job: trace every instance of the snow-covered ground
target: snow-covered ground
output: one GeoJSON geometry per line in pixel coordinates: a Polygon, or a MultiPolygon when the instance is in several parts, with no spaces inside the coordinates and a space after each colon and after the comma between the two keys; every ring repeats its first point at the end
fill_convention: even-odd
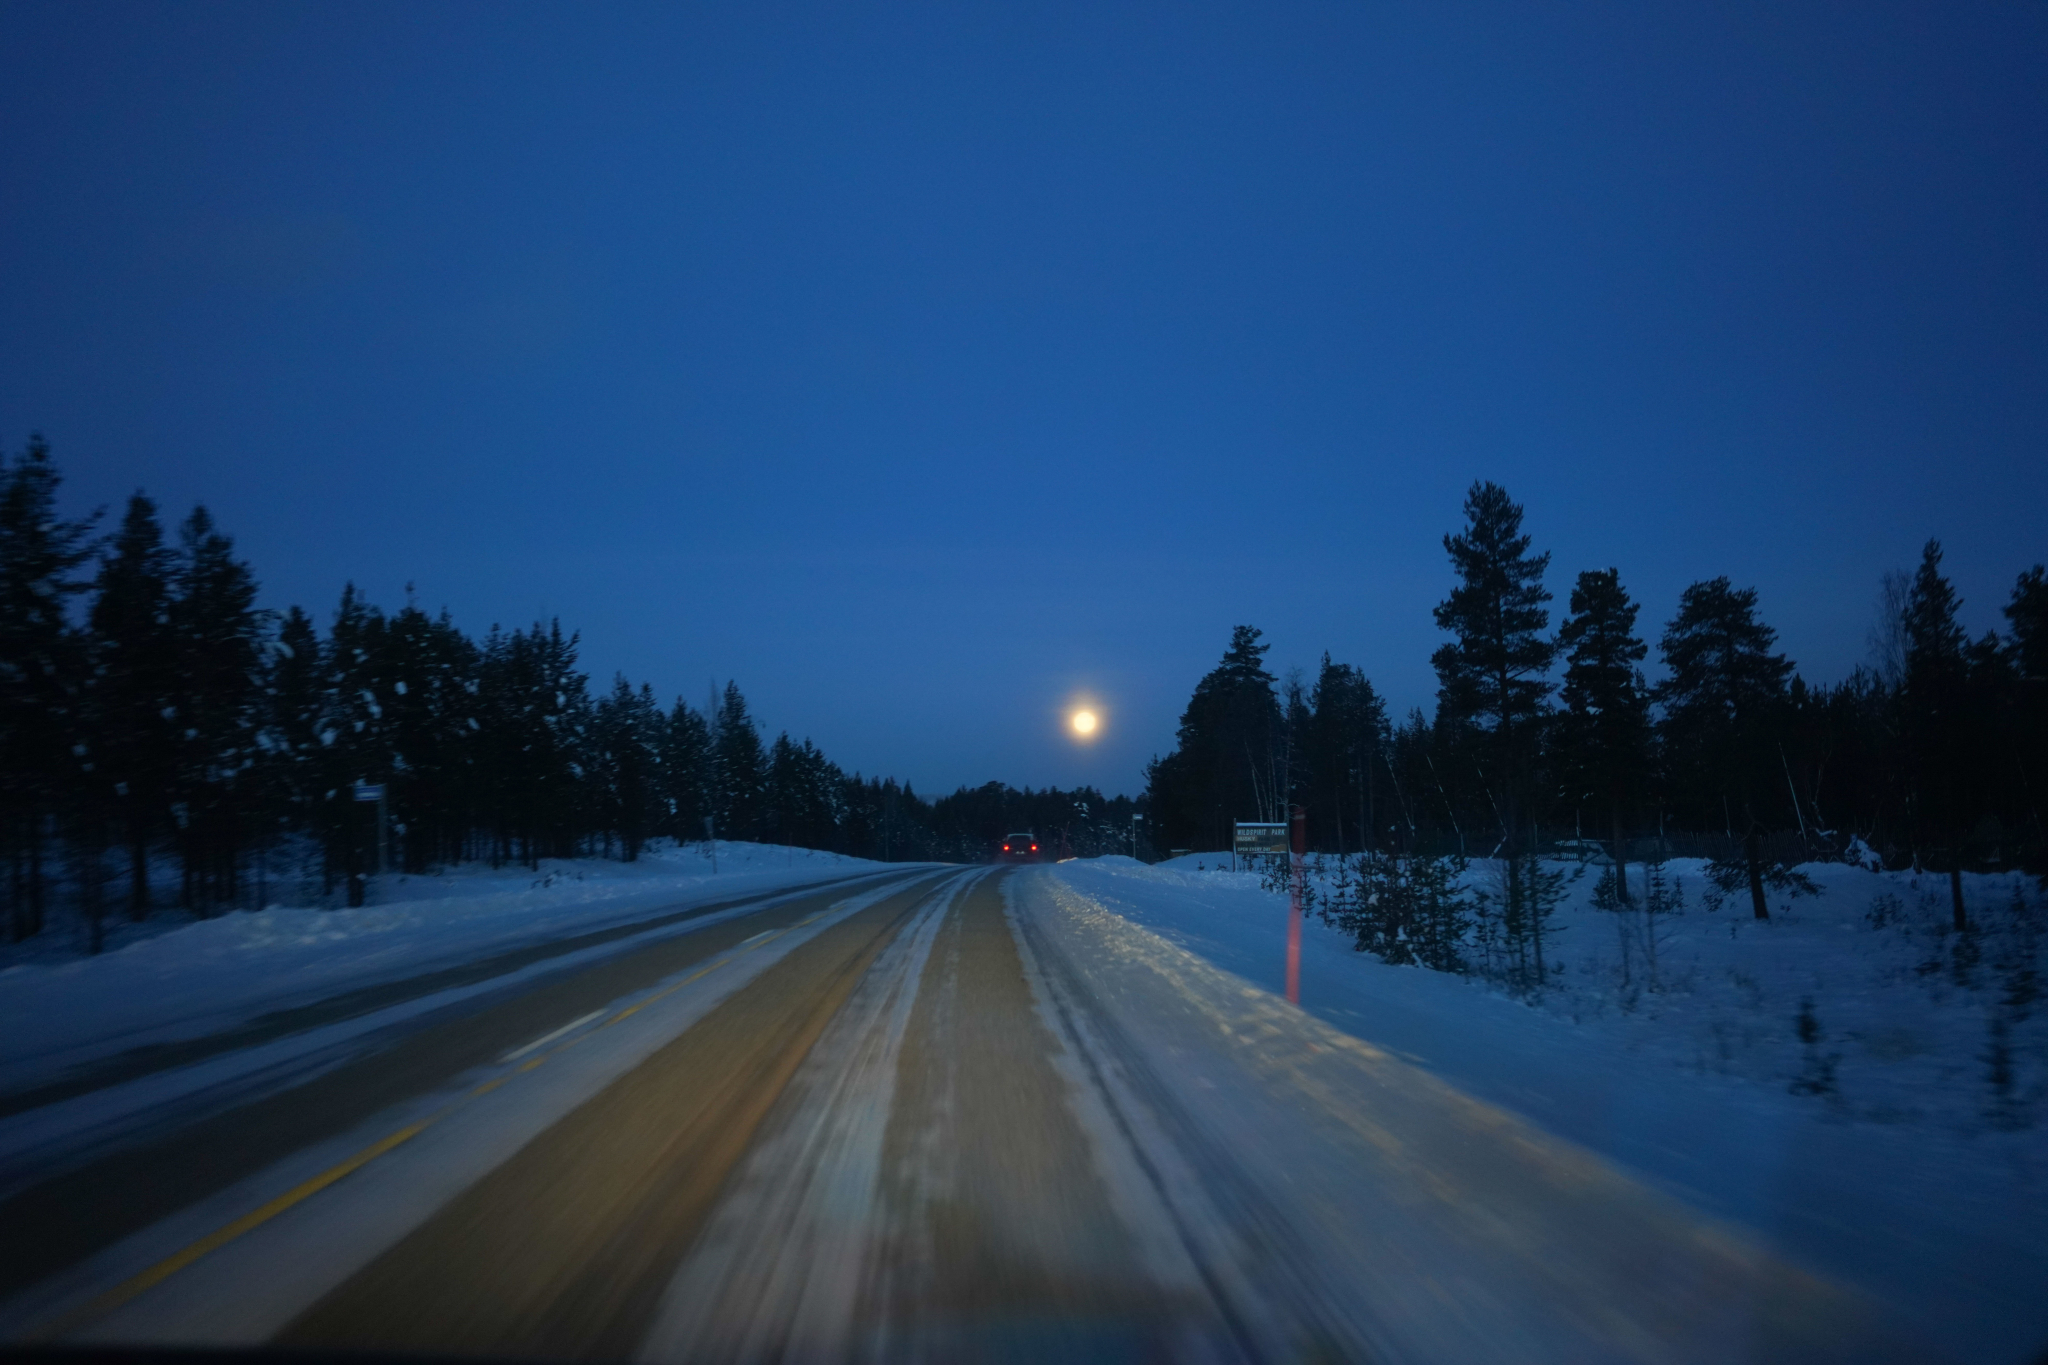
{"type": "MultiPolygon", "coordinates": [[[[1967,1359],[2021,1360],[2048,1341],[2048,1024],[2031,1000],[2040,891],[2013,878],[1971,877],[1972,935],[1950,932],[1946,881],[1833,866],[1806,868],[1823,891],[1755,922],[1743,902],[1708,909],[1698,864],[1672,862],[1685,907],[1662,922],[1652,977],[1642,922],[1591,906],[1592,873],[1572,884],[1550,951],[1563,973],[1531,999],[1482,980],[1383,964],[1313,917],[1305,927],[1301,1001],[1322,1022],[1415,1062],[1473,1097],[1516,1112],[1712,1214],[1753,1230],[1790,1258],[1876,1293],[1967,1359]],[[1994,1086],[1994,1024],[2002,1028],[2007,1083],[1994,1086]],[[1810,1044],[1798,1036],[1803,1005],[1820,1033],[1810,1044]]],[[[48,951],[0,959],[0,1091],[18,1090],[84,1061],[148,1042],[197,1036],[282,1007],[647,917],[656,911],[790,889],[838,875],[914,869],[776,847],[720,844],[715,875],[701,845],[656,850],[639,864],[580,861],[394,881],[358,911],[280,907],[172,926],[91,958],[48,951]]],[[[1062,863],[1046,872],[1128,923],[1134,940],[1163,939],[1268,992],[1282,987],[1286,902],[1252,875],[1218,870],[1214,854],[1149,867],[1118,857],[1062,863]]],[[[0,1149],[32,1155],[63,1106],[10,1119],[0,1149]]],[[[258,1048],[172,1078],[194,1084],[204,1067],[255,1067],[258,1048]]],[[[136,1105],[154,1102],[145,1077],[132,1083],[136,1105]]]]}
{"type": "MultiPolygon", "coordinates": [[[[1386,964],[1354,951],[1347,936],[1311,918],[1304,932],[1302,1007],[1336,1028],[1399,1053],[1475,1097],[1514,1111],[1617,1162],[1704,1210],[1756,1231],[1789,1257],[1876,1293],[1968,1359],[2030,1359],[2048,1340],[2048,1143],[2041,1125],[2048,1050],[2041,1019],[2013,998],[2035,946],[2011,910],[2015,889],[2038,902],[2039,892],[2010,878],[1972,877],[1968,897],[1980,931],[1963,944],[1949,931],[1946,881],[1833,866],[1807,867],[1823,893],[1755,922],[1744,902],[1706,909],[1698,864],[1673,862],[1667,870],[1685,884],[1686,908],[1662,925],[1655,988],[1649,987],[1638,928],[1625,983],[1618,917],[1590,905],[1591,874],[1573,884],[1551,950],[1564,975],[1534,1000],[1515,999],[1481,980],[1386,964]],[[1991,1085],[1990,1041],[1993,1018],[2004,1017],[2012,1081],[2001,1099],[1991,1085]],[[1817,1045],[1801,1043],[1796,1023],[1804,1000],[1822,1033],[1817,1045]]],[[[1066,862],[1054,870],[1068,885],[1140,927],[1268,991],[1282,988],[1286,903],[1251,874],[1219,871],[1213,853],[1147,868],[1125,857],[1066,862]]]]}
{"type": "Polygon", "coordinates": [[[890,866],[813,850],[721,841],[716,848],[716,871],[706,844],[657,845],[632,864],[602,860],[544,860],[539,869],[467,865],[441,875],[391,878],[375,889],[375,903],[354,910],[280,906],[197,921],[161,913],[147,928],[96,957],[42,946],[0,964],[0,1092],[20,1089],[97,1057],[147,1043],[199,1036],[268,1012],[383,981],[425,973],[527,945],[631,922],[659,909],[708,903],[890,866]]]}

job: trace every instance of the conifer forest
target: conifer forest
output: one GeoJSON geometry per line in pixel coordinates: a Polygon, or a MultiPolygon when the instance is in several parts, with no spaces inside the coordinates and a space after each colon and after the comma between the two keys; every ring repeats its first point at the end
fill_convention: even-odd
{"type": "Polygon", "coordinates": [[[1834,682],[1809,681],[1780,649],[1756,592],[1722,576],[1686,587],[1661,628],[1646,620],[1615,567],[1577,572],[1555,613],[1549,566],[1506,489],[1475,483],[1446,546],[1450,587],[1434,618],[1449,640],[1431,657],[1439,682],[1435,713],[1395,719],[1363,670],[1325,655],[1313,678],[1269,672],[1260,630],[1243,624],[1188,701],[1172,751],[1150,763],[1140,798],[990,784],[931,800],[892,778],[847,774],[806,738],[764,740],[736,681],[698,707],[622,677],[597,686],[579,669],[577,636],[553,621],[473,635],[410,602],[390,612],[346,586],[329,616],[258,608],[258,579],[203,507],[174,525],[140,492],[116,515],[67,521],[57,508],[60,474],[46,443],[33,438],[0,477],[0,816],[10,937],[35,936],[61,908],[96,930],[106,917],[263,905],[267,879],[315,870],[325,894],[355,903],[376,857],[410,873],[468,861],[537,866],[542,857],[636,858],[651,839],[741,838],[890,860],[982,860],[1009,829],[1037,829],[1059,855],[1226,850],[1234,821],[1307,812],[1311,848],[1338,855],[1508,857],[1596,846],[1626,861],[1682,854],[1715,858],[1735,892],[1782,884],[1801,861],[1845,859],[1940,871],[2048,868],[2042,809],[2048,770],[2048,580],[2039,564],[2016,575],[2002,631],[1969,638],[1934,540],[1914,572],[1882,582],[1870,665],[1834,682]],[[387,792],[387,845],[380,855],[363,785],[387,792]],[[152,869],[176,867],[175,894],[152,869]]]}
{"type": "Polygon", "coordinates": [[[2048,581],[2040,564],[2019,573],[2003,612],[2007,629],[1969,638],[1936,541],[1927,541],[1917,569],[1879,584],[1870,665],[1831,683],[1806,679],[1779,646],[1756,591],[1724,575],[1687,586],[1659,628],[1613,567],[1582,570],[1560,591],[1508,491],[1483,481],[1466,496],[1463,526],[1444,537],[1451,586],[1434,619],[1450,638],[1431,658],[1438,680],[1436,711],[1395,718],[1361,669],[1324,656],[1314,678],[1275,679],[1258,628],[1237,626],[1218,666],[1199,682],[1181,720],[1175,750],[1150,764],[1146,805],[1162,848],[1226,849],[1235,819],[1283,820],[1292,804],[1306,807],[1311,848],[1324,853],[1499,857],[1595,846],[1629,861],[1693,855],[1716,860],[1763,913],[1763,886],[1805,860],[1840,859],[1934,871],[2048,870],[2048,581]],[[1653,644],[1663,678],[1645,676],[1653,644]]]}
{"type": "Polygon", "coordinates": [[[1133,802],[1091,790],[1018,790],[996,782],[928,801],[904,781],[846,773],[808,740],[764,739],[736,682],[698,707],[621,678],[596,686],[578,666],[578,637],[553,621],[472,635],[410,602],[389,613],[347,586],[326,622],[295,606],[279,614],[259,608],[256,574],[202,507],[170,528],[152,499],[137,493],[115,519],[65,520],[56,508],[61,475],[46,444],[33,438],[0,475],[0,833],[5,842],[8,935],[17,941],[41,933],[55,912],[75,912],[96,945],[106,918],[170,910],[199,915],[268,903],[266,880],[312,871],[332,899],[359,904],[377,851],[373,806],[354,799],[358,785],[385,788],[389,866],[411,874],[466,861],[537,866],[543,857],[601,856],[633,861],[651,839],[738,839],[815,848],[881,860],[984,860],[1010,829],[1037,829],[1070,853],[1128,851],[1133,802]],[[165,889],[164,866],[176,866],[176,892],[165,889]]]}

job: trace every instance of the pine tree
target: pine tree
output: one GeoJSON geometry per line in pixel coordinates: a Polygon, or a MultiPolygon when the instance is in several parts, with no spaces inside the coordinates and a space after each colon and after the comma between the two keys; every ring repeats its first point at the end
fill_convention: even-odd
{"type": "Polygon", "coordinates": [[[1594,797],[1606,808],[1616,870],[1615,887],[1623,905],[1627,903],[1626,859],[1622,827],[1628,805],[1639,796],[1649,765],[1651,737],[1647,688],[1638,667],[1648,648],[1634,633],[1638,609],[1621,586],[1617,569],[1581,572],[1569,600],[1570,615],[1560,626],[1558,644],[1567,657],[1556,738],[1561,772],[1569,794],[1594,797]]]}
{"type": "Polygon", "coordinates": [[[1492,482],[1474,483],[1465,500],[1466,529],[1443,540],[1458,580],[1448,597],[1434,609],[1436,624],[1456,637],[1431,655],[1439,681],[1439,723],[1479,743],[1498,771],[1498,792],[1492,794],[1506,840],[1515,840],[1531,774],[1534,743],[1551,685],[1545,679],[1556,649],[1545,637],[1551,593],[1542,586],[1550,555],[1530,553],[1531,538],[1521,532],[1524,509],[1492,482]]]}
{"type": "Polygon", "coordinates": [[[1678,611],[1659,643],[1669,676],[1656,692],[1664,707],[1662,734],[1682,812],[1708,827],[1718,813],[1732,836],[1737,809],[1742,813],[1744,849],[1756,918],[1768,918],[1760,848],[1761,811],[1775,807],[1773,726],[1785,712],[1791,661],[1771,651],[1776,632],[1756,618],[1757,594],[1754,589],[1734,590],[1726,576],[1690,585],[1681,595],[1678,611]]]}
{"type": "Polygon", "coordinates": [[[93,641],[92,673],[95,708],[101,732],[102,771],[113,797],[129,856],[129,912],[134,919],[143,919],[149,910],[149,857],[154,841],[168,822],[171,784],[178,757],[176,717],[178,649],[170,618],[171,582],[176,566],[165,544],[154,504],[139,492],[132,497],[95,582],[95,597],[89,618],[93,641]]]}
{"type": "Polygon", "coordinates": [[[1725,577],[1691,584],[1681,595],[1679,609],[1659,643],[1669,677],[1655,692],[1664,709],[1663,726],[1674,769],[1683,783],[1679,795],[1694,802],[1687,815],[1708,827],[1717,815],[1726,818],[1737,804],[1758,801],[1768,784],[1754,748],[1784,699],[1793,664],[1772,650],[1776,631],[1756,618],[1757,594],[1754,589],[1735,590],[1725,577]]]}
{"type": "Polygon", "coordinates": [[[41,436],[32,436],[25,451],[13,462],[0,465],[0,844],[10,861],[10,934],[17,940],[41,931],[45,917],[46,878],[43,866],[48,827],[68,804],[73,841],[83,854],[98,859],[99,806],[89,795],[97,762],[95,737],[81,710],[85,702],[83,642],[67,621],[66,602],[86,587],[74,574],[91,557],[91,520],[72,522],[56,516],[55,499],[61,481],[41,436]]]}

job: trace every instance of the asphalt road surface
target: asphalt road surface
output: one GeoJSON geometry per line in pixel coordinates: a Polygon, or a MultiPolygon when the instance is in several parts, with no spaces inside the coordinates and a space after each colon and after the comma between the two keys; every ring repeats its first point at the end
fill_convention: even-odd
{"type": "MultiPolygon", "coordinates": [[[[766,898],[752,910],[463,999],[266,1090],[144,1117],[0,1197],[0,1333],[15,1341],[237,1344],[503,1358],[693,1361],[989,1360],[1766,1361],[1929,1359],[1866,1300],[1788,1265],[1596,1160],[1185,956],[1162,950],[1067,890],[1051,869],[925,869],[766,898]]],[[[151,1063],[131,1058],[102,1079],[130,1085],[151,1063]]],[[[253,1045],[247,1029],[198,1051],[253,1045]]]]}

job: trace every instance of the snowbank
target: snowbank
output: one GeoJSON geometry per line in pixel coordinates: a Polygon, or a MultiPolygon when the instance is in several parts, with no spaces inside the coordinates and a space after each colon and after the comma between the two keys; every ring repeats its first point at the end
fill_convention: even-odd
{"type": "Polygon", "coordinates": [[[328,910],[282,906],[180,924],[94,957],[41,958],[0,969],[0,1091],[17,1089],[60,1067],[141,1043],[198,1036],[239,1020],[361,986],[434,970],[520,946],[625,923],[659,909],[700,904],[894,866],[810,850],[720,841],[715,873],[705,844],[660,847],[631,864],[599,860],[544,860],[539,870],[466,866],[443,875],[393,878],[376,890],[378,903],[355,909],[328,910]]]}
{"type": "MultiPolygon", "coordinates": [[[[1515,1000],[1479,980],[1384,963],[1354,951],[1346,935],[1311,918],[1303,936],[1302,1007],[1338,1029],[1396,1052],[1478,1098],[1506,1107],[1635,1171],[1708,1212],[1750,1226],[1795,1259],[1881,1294],[1968,1358],[2019,1360],[2048,1342],[2048,1138],[2040,1124],[2048,1054],[2040,1018],[2009,1006],[2026,930],[2009,923],[2013,879],[1972,877],[1973,944],[1947,931],[1947,882],[1838,866],[1807,867],[1823,892],[1755,922],[1745,904],[1705,909],[1698,865],[1672,862],[1687,902],[1665,925],[1653,990],[1637,942],[1625,983],[1617,917],[1590,905],[1591,874],[1572,885],[1551,949],[1565,974],[1535,1001],[1515,1000]],[[2011,1084],[2000,1098],[1987,1059],[1992,1021],[2004,1015],[2011,1084]],[[1810,1048],[1796,1032],[1802,1000],[1822,1032],[1810,1048]]],[[[1229,855],[1196,854],[1149,868],[1120,857],[1062,863],[1052,874],[1124,918],[1270,992],[1282,988],[1286,903],[1251,874],[1215,870],[1229,855]]]]}

